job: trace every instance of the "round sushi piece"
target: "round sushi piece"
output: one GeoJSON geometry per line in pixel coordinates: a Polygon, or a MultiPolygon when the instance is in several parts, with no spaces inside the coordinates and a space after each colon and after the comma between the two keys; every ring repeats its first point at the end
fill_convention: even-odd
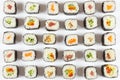
{"type": "Polygon", "coordinates": [[[106,30],[113,30],[115,28],[116,24],[116,20],[115,16],[111,15],[108,15],[104,16],[102,20],[103,24],[103,29],[106,30]]]}
{"type": "Polygon", "coordinates": [[[75,60],[76,58],[75,51],[71,50],[65,50],[63,54],[63,57],[64,61],[68,62],[71,61],[75,60]]]}
{"type": "Polygon", "coordinates": [[[51,79],[55,78],[56,74],[56,67],[54,66],[46,66],[44,69],[44,74],[45,78],[50,79],[51,79]]]}
{"type": "Polygon", "coordinates": [[[51,15],[57,15],[59,12],[59,6],[58,2],[55,1],[51,1],[49,2],[47,8],[48,6],[48,14],[51,15]]]}
{"type": "Polygon", "coordinates": [[[44,52],[43,57],[44,61],[48,62],[52,62],[56,61],[57,57],[57,49],[48,47],[46,47],[45,49],[44,47],[44,52]]]}
{"type": "Polygon", "coordinates": [[[65,64],[67,65],[64,65],[62,70],[63,76],[65,79],[71,79],[75,78],[76,74],[76,67],[74,65],[70,64],[65,64]]]}
{"type": "Polygon", "coordinates": [[[17,55],[17,51],[15,50],[6,50],[3,52],[4,56],[4,60],[6,63],[10,63],[16,61],[17,57],[16,53],[17,55]]]}
{"type": "Polygon", "coordinates": [[[89,32],[85,34],[84,37],[84,44],[87,46],[91,46],[95,44],[96,42],[95,33],[91,32],[89,32]]]}
{"type": "Polygon", "coordinates": [[[38,41],[37,38],[37,36],[36,35],[31,33],[28,33],[23,36],[23,40],[24,44],[29,45],[36,45],[38,41]]]}
{"type": "Polygon", "coordinates": [[[35,14],[39,13],[40,8],[39,3],[33,2],[27,2],[25,6],[25,11],[29,14],[35,14]]]}
{"type": "Polygon", "coordinates": [[[16,28],[18,24],[18,20],[14,17],[8,16],[6,17],[4,17],[3,22],[4,27],[7,28],[16,28]]]}
{"type": "Polygon", "coordinates": [[[38,29],[40,27],[40,23],[38,18],[37,17],[29,16],[27,17],[26,17],[24,25],[25,29],[29,30],[38,29]]]}
{"type": "Polygon", "coordinates": [[[59,29],[60,25],[58,21],[56,20],[47,20],[46,23],[46,29],[49,31],[55,31],[59,29]]]}
{"type": "Polygon", "coordinates": [[[79,11],[79,6],[77,2],[73,1],[68,1],[70,2],[65,2],[64,7],[64,12],[65,14],[74,15],[78,13],[79,11]]]}
{"type": "Polygon", "coordinates": [[[7,79],[14,79],[18,77],[18,67],[14,65],[7,65],[3,67],[3,77],[7,79]]]}
{"type": "Polygon", "coordinates": [[[94,14],[96,10],[94,9],[96,9],[95,6],[95,2],[93,1],[86,1],[84,4],[84,12],[89,15],[92,14],[94,14]]]}
{"type": "Polygon", "coordinates": [[[102,72],[103,76],[107,77],[108,78],[117,78],[118,76],[118,69],[116,65],[108,64],[104,65],[102,67],[102,72]]]}
{"type": "Polygon", "coordinates": [[[27,51],[23,51],[22,54],[22,60],[27,61],[31,61],[35,60],[36,56],[36,54],[35,50],[25,50],[27,51]]]}
{"type": "Polygon", "coordinates": [[[49,45],[57,43],[56,42],[56,35],[51,33],[47,33],[43,35],[43,43],[49,45]]]}
{"type": "Polygon", "coordinates": [[[93,62],[97,61],[97,54],[96,50],[92,49],[89,49],[85,50],[85,54],[84,58],[85,56],[85,61],[89,62],[93,62]]]}
{"type": "Polygon", "coordinates": [[[4,12],[7,14],[16,14],[17,11],[16,2],[12,0],[8,0],[4,2],[4,12]]]}
{"type": "Polygon", "coordinates": [[[104,1],[103,4],[103,9],[102,9],[104,13],[107,13],[114,12],[116,7],[115,1],[104,1]]]}
{"type": "Polygon", "coordinates": [[[32,65],[28,66],[26,66],[25,69],[25,77],[27,78],[32,79],[36,77],[37,77],[37,67],[32,65]]]}
{"type": "Polygon", "coordinates": [[[14,32],[9,31],[5,31],[7,32],[4,32],[3,37],[3,43],[8,45],[16,43],[15,42],[16,36],[14,32]]]}
{"type": "Polygon", "coordinates": [[[67,19],[65,22],[65,29],[68,30],[76,30],[78,27],[78,21],[75,19],[67,19]]]}
{"type": "Polygon", "coordinates": [[[111,48],[109,49],[104,50],[103,58],[105,62],[111,62],[116,60],[116,54],[114,49],[111,48]]]}
{"type": "Polygon", "coordinates": [[[86,29],[90,29],[89,30],[96,28],[98,25],[98,20],[96,16],[89,16],[85,18],[85,25],[86,29]]]}
{"type": "Polygon", "coordinates": [[[103,43],[101,43],[105,46],[111,46],[116,44],[116,37],[115,33],[111,32],[109,32],[105,33],[102,37],[102,39],[103,43]]]}
{"type": "Polygon", "coordinates": [[[71,35],[67,35],[65,38],[65,42],[67,46],[74,46],[78,44],[78,35],[72,34],[71,35]]]}
{"type": "Polygon", "coordinates": [[[91,80],[92,79],[96,79],[97,77],[97,72],[96,68],[92,66],[87,66],[89,67],[86,67],[84,71],[85,77],[86,79],[91,80]]]}

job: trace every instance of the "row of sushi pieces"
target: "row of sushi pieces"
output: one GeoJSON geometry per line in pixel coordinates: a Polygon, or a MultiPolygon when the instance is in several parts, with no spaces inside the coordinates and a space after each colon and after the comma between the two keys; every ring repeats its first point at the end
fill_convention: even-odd
{"type": "MultiPolygon", "coordinates": [[[[102,27],[104,30],[113,30],[116,26],[116,20],[115,16],[111,15],[106,15],[101,19],[102,27]]],[[[40,27],[40,21],[37,17],[33,16],[29,16],[25,18],[24,25],[25,29],[30,30],[39,29],[40,27]]],[[[89,30],[93,29],[99,26],[98,23],[98,18],[95,16],[89,16],[85,18],[84,23],[85,28],[89,30]]],[[[18,26],[18,22],[19,22],[17,18],[9,16],[5,17],[4,16],[3,22],[3,26],[6,28],[16,28],[18,26]]],[[[50,19],[45,21],[45,26],[46,30],[51,31],[55,31],[59,29],[60,27],[60,22],[57,20],[50,19]]],[[[66,21],[65,19],[64,25],[66,30],[77,30],[78,26],[78,20],[76,19],[67,19],[66,21]]]]}
{"type": "MultiPolygon", "coordinates": [[[[116,65],[108,64],[104,64],[106,65],[102,65],[101,70],[103,74],[103,76],[105,76],[107,78],[117,78],[118,74],[118,69],[116,65]]],[[[3,67],[3,74],[4,78],[10,79],[17,78],[19,74],[19,70],[17,66],[13,65],[7,65],[3,67]]],[[[65,79],[71,79],[75,78],[76,74],[77,76],[76,66],[71,64],[67,64],[63,66],[62,70],[62,74],[65,79]]],[[[33,78],[32,79],[37,77],[38,73],[38,67],[31,65],[27,66],[24,68],[24,74],[26,78],[31,78],[29,79],[33,78]]],[[[97,72],[97,68],[93,66],[88,66],[84,68],[84,75],[86,79],[96,79],[98,76],[97,72]]],[[[44,73],[43,73],[45,77],[45,78],[50,79],[52,79],[56,77],[57,75],[57,67],[53,66],[46,66],[44,69],[44,73]]]]}
{"type": "MultiPolygon", "coordinates": [[[[45,47],[47,48],[44,48],[43,57],[44,61],[47,62],[54,62],[56,61],[58,56],[58,52],[56,48],[49,47],[45,47]]],[[[84,57],[86,62],[96,62],[97,60],[97,56],[98,58],[97,54],[98,54],[96,50],[94,49],[88,49],[84,51],[84,57]]],[[[17,51],[15,50],[5,50],[3,53],[4,57],[4,61],[7,63],[15,62],[17,59],[17,51]]],[[[112,62],[116,60],[116,54],[114,49],[110,48],[105,50],[104,49],[102,56],[103,54],[103,58],[105,62],[112,62]]],[[[76,51],[72,50],[65,50],[64,52],[63,50],[62,57],[65,62],[69,62],[77,60],[76,59],[76,51]]],[[[35,60],[37,55],[35,50],[31,50],[33,49],[30,50],[26,50],[22,52],[22,60],[25,61],[33,61],[35,60]]]]}
{"type": "MultiPolygon", "coordinates": [[[[104,34],[103,35],[101,39],[102,44],[105,46],[111,46],[116,44],[116,36],[114,32],[108,32],[104,34]]],[[[25,35],[24,33],[23,40],[24,44],[31,46],[38,44],[38,38],[36,34],[30,33],[26,33],[25,35]]],[[[89,32],[85,33],[83,37],[83,41],[84,45],[88,46],[92,46],[96,44],[96,34],[93,32],[89,32]]],[[[3,43],[7,45],[15,44],[16,40],[16,35],[15,33],[10,31],[6,31],[5,33],[4,31],[3,38],[3,43]]],[[[56,34],[52,33],[44,33],[42,37],[42,40],[45,45],[51,45],[56,44],[57,40],[56,34]]],[[[66,35],[64,41],[67,46],[75,46],[79,44],[79,36],[76,34],[68,34],[70,35],[66,35]]]]}
{"type": "MultiPolygon", "coordinates": [[[[79,13],[80,7],[79,9],[79,4],[75,1],[68,1],[64,3],[64,5],[63,9],[65,14],[69,14],[74,15],[78,13],[79,13]]],[[[35,2],[27,2],[25,6],[25,11],[30,14],[35,14],[39,13],[40,9],[40,7],[39,3],[35,2]]],[[[7,14],[15,14],[17,11],[16,2],[15,2],[11,0],[7,0],[9,1],[5,1],[4,6],[4,12],[7,14]]],[[[96,3],[93,1],[88,1],[84,2],[84,10],[85,14],[94,14],[96,11],[96,3]]],[[[48,14],[53,15],[57,15],[59,12],[59,6],[58,2],[54,1],[52,1],[48,3],[47,7],[48,11],[47,10],[48,14]]],[[[103,5],[102,8],[103,12],[107,13],[112,12],[114,12],[116,7],[115,1],[106,1],[102,3],[104,4],[103,5]]]]}

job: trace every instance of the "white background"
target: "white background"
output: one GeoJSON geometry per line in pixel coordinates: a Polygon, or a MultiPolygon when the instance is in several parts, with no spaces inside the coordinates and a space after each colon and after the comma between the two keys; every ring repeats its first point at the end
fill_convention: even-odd
{"type": "Polygon", "coordinates": [[[64,2],[69,0],[55,0],[58,1],[60,4],[60,11],[59,15],[51,16],[47,14],[47,3],[52,0],[35,0],[34,1],[40,3],[40,13],[38,14],[33,14],[31,15],[26,13],[24,9],[25,3],[28,1],[32,1],[34,0],[29,0],[15,0],[17,3],[17,10],[18,10],[16,15],[10,15],[11,16],[13,16],[17,17],[19,21],[19,25],[18,28],[12,29],[8,29],[4,28],[2,23],[3,17],[7,16],[10,16],[8,15],[4,14],[3,9],[3,4],[5,0],[1,0],[0,3],[0,45],[1,45],[0,50],[0,80],[5,80],[2,76],[2,67],[9,64],[15,65],[19,66],[20,73],[18,78],[14,80],[26,80],[28,79],[24,77],[24,66],[30,65],[34,65],[38,66],[39,70],[37,78],[33,79],[34,80],[46,80],[43,75],[43,67],[50,65],[53,65],[58,67],[57,74],[56,78],[52,80],[64,80],[62,76],[61,70],[63,65],[66,64],[73,64],[76,66],[77,70],[77,74],[75,79],[73,80],[85,80],[84,75],[83,69],[87,66],[93,66],[97,67],[98,74],[98,78],[95,80],[102,80],[100,79],[107,80],[120,80],[120,77],[112,79],[103,77],[101,74],[101,70],[100,69],[101,65],[106,64],[113,64],[118,66],[119,69],[120,65],[120,39],[119,35],[120,33],[119,28],[120,24],[119,20],[120,10],[120,0],[115,0],[116,2],[116,11],[113,13],[105,13],[105,14],[101,11],[102,7],[101,2],[106,1],[104,0],[93,0],[96,1],[96,12],[97,13],[93,14],[97,16],[99,20],[99,27],[93,30],[87,30],[84,28],[83,21],[86,16],[83,11],[83,5],[82,7],[83,2],[88,1],[86,0],[72,0],[78,2],[80,6],[80,11],[78,15],[65,15],[62,10],[64,2]],[[116,45],[112,46],[102,46],[101,43],[101,35],[107,32],[108,31],[104,31],[101,27],[101,19],[104,15],[108,15],[109,14],[116,16],[117,20],[116,27],[112,32],[115,32],[116,34],[116,41],[117,39],[116,45]],[[24,18],[28,16],[37,16],[41,21],[41,25],[40,29],[36,30],[26,30],[24,27],[24,18]],[[43,61],[42,57],[43,53],[43,49],[46,47],[53,47],[58,49],[58,57],[57,61],[53,62],[47,62],[43,61]],[[4,60],[3,55],[3,51],[7,49],[14,49],[18,51],[18,57],[16,62],[10,63],[5,63],[4,60]],[[39,42],[37,45],[33,46],[28,46],[23,43],[22,38],[22,36],[26,33],[34,33],[38,36],[39,42]],[[6,45],[2,43],[3,33],[3,32],[7,31],[12,31],[16,33],[17,37],[16,44],[12,45],[6,45]],[[25,50],[29,50],[27,49],[33,49],[37,50],[37,57],[35,61],[25,62],[21,60],[21,51],[25,50]],[[97,39],[96,45],[89,47],[85,46],[83,43],[82,36],[87,32],[95,32],[97,39]],[[116,56],[117,58],[115,62],[104,62],[102,58],[102,51],[108,48],[112,48],[116,50],[116,56]],[[98,58],[97,62],[85,62],[83,53],[85,49],[90,49],[88,48],[92,48],[97,50],[98,58]],[[55,19],[60,21],[61,25],[59,30],[57,31],[48,31],[44,28],[45,24],[44,25],[46,19],[55,19]],[[79,36],[79,45],[70,47],[65,45],[64,40],[65,35],[69,35],[67,34],[78,34],[79,36]],[[78,20],[79,26],[77,30],[75,31],[69,31],[65,30],[64,25],[64,19],[74,18],[78,20]],[[42,43],[42,35],[45,33],[55,33],[57,36],[57,41],[55,45],[46,45],[42,43]],[[62,58],[62,52],[65,50],[69,50],[67,49],[76,50],[77,59],[75,61],[69,62],[65,62],[62,58]]]}

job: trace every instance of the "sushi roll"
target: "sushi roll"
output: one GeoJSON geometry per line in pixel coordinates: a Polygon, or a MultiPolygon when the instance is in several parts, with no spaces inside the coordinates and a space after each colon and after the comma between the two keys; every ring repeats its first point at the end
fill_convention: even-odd
{"type": "Polygon", "coordinates": [[[45,78],[50,79],[51,79],[55,78],[56,74],[56,67],[52,66],[47,66],[46,68],[45,66],[44,73],[45,78]]]}
{"type": "Polygon", "coordinates": [[[105,62],[111,62],[116,60],[116,57],[115,50],[110,48],[111,49],[108,49],[104,50],[103,58],[105,62]]]}
{"type": "Polygon", "coordinates": [[[25,7],[25,11],[29,14],[35,14],[39,13],[40,7],[38,3],[34,2],[27,2],[25,7]]]}
{"type": "Polygon", "coordinates": [[[17,51],[13,50],[6,50],[3,52],[4,56],[4,60],[6,63],[10,63],[16,61],[17,54],[16,56],[17,51]]]}
{"type": "Polygon", "coordinates": [[[68,30],[76,30],[78,27],[78,21],[75,19],[67,19],[65,22],[65,29],[68,30]]]}
{"type": "Polygon", "coordinates": [[[59,29],[60,25],[58,21],[56,20],[47,20],[46,23],[46,29],[49,31],[55,31],[59,29]]]}
{"type": "Polygon", "coordinates": [[[97,54],[96,50],[92,49],[87,49],[89,50],[85,50],[85,61],[89,62],[93,62],[97,61],[97,54]]]}
{"type": "Polygon", "coordinates": [[[36,17],[35,17],[30,16],[26,17],[24,25],[25,29],[29,30],[38,29],[40,27],[40,23],[38,18],[36,17]]]}
{"type": "Polygon", "coordinates": [[[9,79],[14,79],[18,77],[18,67],[14,65],[7,65],[3,67],[3,74],[4,78],[9,79]]]}
{"type": "Polygon", "coordinates": [[[71,64],[66,64],[68,65],[64,65],[62,70],[63,76],[65,79],[71,79],[75,78],[76,74],[76,67],[75,66],[71,64]]]}
{"type": "Polygon", "coordinates": [[[90,29],[89,30],[96,28],[98,25],[98,21],[96,16],[89,16],[85,18],[85,25],[86,29],[90,29]]]}
{"type": "Polygon", "coordinates": [[[16,14],[17,11],[16,2],[12,0],[8,0],[4,2],[4,12],[7,14],[16,14]]]}
{"type": "Polygon", "coordinates": [[[52,1],[48,3],[48,14],[51,15],[57,15],[59,12],[59,6],[58,2],[54,1],[52,1]]]}
{"type": "Polygon", "coordinates": [[[111,46],[116,44],[116,37],[115,33],[111,32],[108,32],[104,34],[102,38],[103,42],[103,45],[106,46],[111,46]]]}
{"type": "Polygon", "coordinates": [[[96,68],[92,66],[87,66],[89,67],[86,67],[84,71],[85,77],[87,80],[92,80],[97,78],[97,72],[96,68]]]}
{"type": "Polygon", "coordinates": [[[107,1],[103,2],[103,12],[107,13],[112,12],[114,12],[116,7],[115,1],[107,1]]]}
{"type": "Polygon", "coordinates": [[[89,32],[90,33],[86,33],[84,36],[84,44],[87,46],[91,46],[95,44],[96,42],[95,33],[89,32]]]}
{"type": "Polygon", "coordinates": [[[47,33],[43,35],[43,43],[45,44],[52,45],[50,44],[55,44],[56,42],[56,35],[51,33],[47,34],[49,33],[47,33]]]}
{"type": "Polygon", "coordinates": [[[36,35],[31,33],[28,33],[24,35],[23,38],[24,44],[29,45],[33,45],[37,44],[38,40],[37,42],[37,36],[36,35]]]}
{"type": "Polygon", "coordinates": [[[18,24],[18,22],[16,18],[14,17],[6,16],[8,17],[4,17],[3,22],[4,27],[7,28],[16,28],[18,24]]]}
{"type": "Polygon", "coordinates": [[[92,14],[96,13],[95,12],[95,2],[93,1],[86,1],[84,4],[84,12],[89,15],[92,14]]]}
{"type": "Polygon", "coordinates": [[[27,61],[31,61],[35,60],[36,54],[37,53],[33,50],[25,50],[27,51],[23,51],[22,54],[22,60],[27,61]]]}
{"type": "Polygon", "coordinates": [[[37,67],[35,66],[30,65],[32,66],[26,66],[25,69],[25,77],[31,79],[35,78],[36,76],[37,78],[37,67]]]}
{"type": "Polygon", "coordinates": [[[71,61],[72,61],[76,59],[75,51],[71,50],[66,50],[65,52],[64,50],[63,57],[64,61],[68,62],[71,61]]]}
{"type": "Polygon", "coordinates": [[[72,35],[67,35],[65,38],[65,42],[67,46],[73,46],[78,44],[78,35],[76,35],[70,34],[72,35]]]}
{"type": "Polygon", "coordinates": [[[15,42],[16,37],[15,39],[16,36],[14,32],[7,31],[9,32],[4,32],[3,39],[3,43],[8,45],[12,44],[16,43],[15,42]]]}
{"type": "Polygon", "coordinates": [[[109,64],[105,64],[107,65],[103,65],[102,68],[102,72],[103,76],[107,77],[108,78],[117,78],[118,76],[118,70],[117,66],[109,64]]]}
{"type": "Polygon", "coordinates": [[[102,20],[103,24],[103,29],[106,30],[110,30],[114,29],[116,25],[116,21],[115,16],[111,15],[108,15],[104,16],[102,20]]]}
{"type": "Polygon", "coordinates": [[[54,62],[57,58],[57,49],[53,48],[46,47],[44,50],[44,52],[43,57],[44,61],[50,62],[54,62]]]}
{"type": "Polygon", "coordinates": [[[65,2],[64,7],[64,13],[66,14],[73,15],[78,13],[79,11],[79,6],[77,2],[73,1],[68,1],[70,2],[65,2]]]}

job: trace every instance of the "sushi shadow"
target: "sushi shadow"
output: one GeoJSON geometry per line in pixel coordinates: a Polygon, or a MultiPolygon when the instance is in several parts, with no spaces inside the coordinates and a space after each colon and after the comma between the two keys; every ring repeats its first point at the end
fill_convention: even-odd
{"type": "Polygon", "coordinates": [[[101,45],[102,39],[102,34],[96,34],[96,43],[101,45]]]}
{"type": "Polygon", "coordinates": [[[102,76],[101,67],[96,67],[98,75],[101,76],[102,76]]]}
{"type": "Polygon", "coordinates": [[[96,3],[96,10],[101,13],[102,13],[102,3],[96,3]]]}
{"type": "Polygon", "coordinates": [[[84,41],[83,37],[84,38],[82,35],[78,35],[78,42],[82,45],[84,45],[83,41],[84,43],[84,41]]]}
{"type": "Polygon", "coordinates": [[[38,59],[42,58],[43,54],[42,56],[42,52],[38,51],[36,51],[36,59],[38,59]]]}
{"type": "Polygon", "coordinates": [[[16,33],[16,43],[18,43],[22,41],[22,35],[18,33],[16,33]]]}
{"type": "Polygon", "coordinates": [[[60,29],[64,30],[65,28],[65,21],[59,21],[60,25],[60,29]]]}
{"type": "Polygon", "coordinates": [[[22,52],[21,51],[17,51],[17,59],[20,60],[22,59],[22,52]]]}
{"type": "Polygon", "coordinates": [[[59,43],[63,42],[63,36],[62,35],[58,35],[57,38],[57,42],[59,43]]]}
{"type": "Polygon", "coordinates": [[[24,26],[24,19],[23,18],[19,18],[18,21],[18,27],[23,26],[24,26]]]}
{"type": "Polygon", "coordinates": [[[17,3],[17,9],[18,7],[17,11],[18,13],[23,12],[24,8],[24,5],[21,3],[17,3]]]}
{"type": "Polygon", "coordinates": [[[19,76],[24,76],[25,75],[24,72],[24,67],[23,66],[19,66],[18,70],[19,68],[19,76]]]}
{"type": "Polygon", "coordinates": [[[57,56],[60,61],[63,57],[63,51],[58,51],[58,55],[57,56]]]}
{"type": "Polygon", "coordinates": [[[80,13],[84,13],[84,6],[83,8],[84,4],[85,3],[79,3],[79,9],[80,7],[79,11],[80,13]]]}
{"type": "Polygon", "coordinates": [[[76,58],[80,59],[84,57],[82,56],[84,56],[82,51],[77,51],[76,54],[76,58]]]}
{"type": "Polygon", "coordinates": [[[84,20],[78,20],[78,28],[82,28],[81,29],[85,28],[84,25],[84,20]]]}
{"type": "Polygon", "coordinates": [[[62,67],[57,67],[56,73],[57,71],[57,76],[62,76],[62,67]]]}
{"type": "Polygon", "coordinates": [[[45,75],[44,74],[44,67],[37,67],[38,71],[38,75],[41,76],[45,75]]]}
{"type": "Polygon", "coordinates": [[[103,59],[103,52],[99,50],[98,52],[97,50],[97,55],[98,59],[102,61],[103,59]]]}
{"type": "Polygon", "coordinates": [[[42,40],[43,38],[42,33],[41,35],[37,35],[38,43],[40,42],[44,42],[42,40]]]}
{"type": "Polygon", "coordinates": [[[98,28],[102,30],[103,30],[101,24],[102,26],[102,21],[101,17],[96,18],[98,19],[98,28]]]}
{"type": "Polygon", "coordinates": [[[83,72],[84,74],[84,69],[85,68],[81,67],[77,69],[77,72],[78,76],[83,77],[84,76],[83,72]]]}
{"type": "Polygon", "coordinates": [[[64,7],[64,3],[60,3],[59,6],[59,11],[60,13],[64,13],[64,9],[63,11],[64,7]]]}
{"type": "Polygon", "coordinates": [[[40,28],[45,28],[45,24],[46,20],[41,20],[40,23],[40,28]]]}
{"type": "Polygon", "coordinates": [[[40,4],[40,11],[38,12],[45,12],[47,10],[47,6],[43,4],[40,4]]]}

